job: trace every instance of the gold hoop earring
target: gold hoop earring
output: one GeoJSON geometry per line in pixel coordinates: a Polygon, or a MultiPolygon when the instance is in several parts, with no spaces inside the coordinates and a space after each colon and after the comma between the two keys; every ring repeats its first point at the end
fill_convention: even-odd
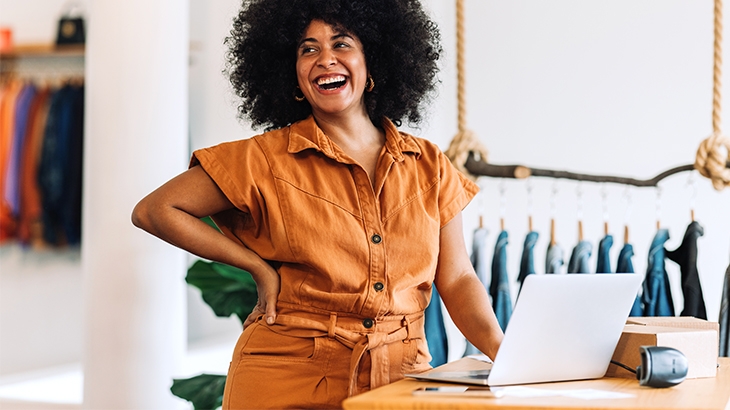
{"type": "Polygon", "coordinates": [[[372,76],[369,75],[367,80],[366,81],[366,91],[368,92],[372,92],[375,86],[375,83],[372,77],[372,76]]]}
{"type": "Polygon", "coordinates": [[[294,98],[297,102],[301,102],[305,100],[305,97],[299,86],[297,86],[293,94],[294,98]],[[301,92],[301,96],[297,95],[297,91],[301,92]]]}

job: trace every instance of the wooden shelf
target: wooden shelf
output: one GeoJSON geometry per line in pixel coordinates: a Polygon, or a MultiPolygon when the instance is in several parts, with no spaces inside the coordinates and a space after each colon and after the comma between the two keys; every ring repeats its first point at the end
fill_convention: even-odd
{"type": "Polygon", "coordinates": [[[24,44],[13,47],[11,50],[0,52],[0,59],[10,59],[32,57],[83,57],[85,54],[85,45],[81,44],[77,45],[34,44],[24,44]]]}

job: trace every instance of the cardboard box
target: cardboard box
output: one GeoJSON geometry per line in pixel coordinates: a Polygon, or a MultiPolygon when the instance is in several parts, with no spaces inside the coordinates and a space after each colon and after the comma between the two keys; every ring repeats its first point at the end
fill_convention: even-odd
{"type": "MultiPolygon", "coordinates": [[[[717,363],[719,348],[719,324],[691,317],[630,317],[626,325],[615,350],[612,360],[622,363],[634,369],[641,364],[639,346],[665,346],[674,348],[682,352],[688,359],[688,378],[715,377],[717,370],[717,363]]],[[[635,374],[611,363],[605,376],[635,378],[635,374]]]]}

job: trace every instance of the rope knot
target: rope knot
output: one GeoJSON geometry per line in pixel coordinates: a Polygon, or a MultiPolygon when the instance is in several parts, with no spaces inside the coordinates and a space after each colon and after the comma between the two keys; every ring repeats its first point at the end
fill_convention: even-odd
{"type": "Polygon", "coordinates": [[[719,191],[726,187],[730,186],[730,168],[727,167],[728,159],[728,154],[730,151],[730,138],[723,136],[718,133],[714,133],[702,142],[697,151],[694,167],[705,177],[711,179],[714,188],[719,191]]]}
{"type": "Polygon", "coordinates": [[[469,130],[463,130],[458,132],[451,142],[445,154],[456,168],[473,181],[477,180],[477,176],[472,174],[465,168],[465,164],[470,152],[474,152],[481,156],[481,161],[486,162],[488,152],[485,146],[479,140],[473,132],[469,130]]]}

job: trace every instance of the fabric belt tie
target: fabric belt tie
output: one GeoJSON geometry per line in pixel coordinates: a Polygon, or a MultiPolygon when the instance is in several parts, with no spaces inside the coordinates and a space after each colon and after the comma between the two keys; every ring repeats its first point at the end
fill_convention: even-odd
{"type": "Polygon", "coordinates": [[[362,318],[350,316],[340,316],[335,312],[319,313],[299,311],[293,311],[283,308],[277,316],[275,324],[269,325],[263,320],[263,316],[259,316],[259,323],[266,326],[271,330],[277,333],[295,337],[312,338],[327,336],[336,340],[352,350],[350,363],[348,396],[354,395],[357,391],[357,382],[361,361],[366,352],[370,352],[371,360],[370,387],[373,389],[390,383],[388,345],[400,341],[409,344],[411,337],[424,337],[413,332],[419,327],[414,327],[410,324],[423,318],[423,312],[408,315],[388,316],[374,320],[374,327],[365,331],[355,331],[346,329],[341,326],[351,327],[362,326],[362,318]]]}

